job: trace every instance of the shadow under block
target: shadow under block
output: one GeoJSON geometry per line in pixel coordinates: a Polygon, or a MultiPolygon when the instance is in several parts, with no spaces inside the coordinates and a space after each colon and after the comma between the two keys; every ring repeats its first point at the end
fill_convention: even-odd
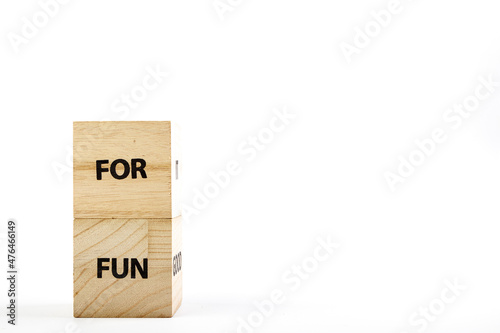
{"type": "Polygon", "coordinates": [[[74,218],[172,218],[181,215],[180,190],[181,176],[179,130],[177,126],[169,121],[120,121],[118,122],[74,122],[73,151],[74,218]]]}
{"type": "Polygon", "coordinates": [[[173,219],[74,219],[74,317],[81,317],[172,317],[180,306],[182,299],[182,260],[181,247],[182,243],[181,216],[173,219]],[[147,259],[147,277],[144,278],[145,273],[133,268],[131,261],[133,257],[145,268],[144,259],[147,259]],[[118,278],[114,277],[112,258],[116,258],[116,273],[122,276],[125,272],[124,258],[128,260],[128,274],[124,277],[118,278]],[[111,260],[100,264],[108,268],[101,271],[100,278],[98,271],[98,258],[111,260]]]}

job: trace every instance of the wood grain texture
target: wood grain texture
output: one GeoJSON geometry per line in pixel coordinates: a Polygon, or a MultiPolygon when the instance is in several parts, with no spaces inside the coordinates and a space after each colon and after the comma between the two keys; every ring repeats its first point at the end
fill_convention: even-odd
{"type": "MultiPolygon", "coordinates": [[[[153,122],[149,121],[127,121],[125,122],[75,122],[73,144],[74,218],[172,218],[181,215],[180,193],[181,169],[179,135],[178,126],[168,121],[153,122]],[[123,179],[114,179],[110,172],[103,172],[101,181],[96,179],[96,160],[109,160],[108,169],[114,160],[121,159],[131,162],[135,158],[145,159],[146,163],[145,170],[148,178],[138,177],[134,179],[130,176],[123,179]]],[[[122,164],[118,164],[116,170],[120,175],[124,169],[122,164]]]]}
{"type": "Polygon", "coordinates": [[[182,225],[181,216],[173,219],[74,219],[74,317],[172,317],[179,307],[182,300],[182,270],[173,277],[172,266],[172,256],[181,251],[182,237],[181,231],[182,225]],[[117,258],[119,271],[122,272],[124,258],[148,259],[148,278],[142,278],[138,275],[134,280],[130,276],[120,279],[115,278],[110,270],[104,271],[101,278],[97,278],[97,258],[117,258]]]}

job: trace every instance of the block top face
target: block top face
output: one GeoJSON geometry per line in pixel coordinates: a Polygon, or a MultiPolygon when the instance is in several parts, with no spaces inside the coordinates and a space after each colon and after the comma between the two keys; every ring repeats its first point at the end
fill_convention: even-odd
{"type": "Polygon", "coordinates": [[[173,197],[179,195],[179,144],[177,127],[168,121],[138,121],[110,122],[74,122],[73,154],[74,218],[170,218],[180,215],[180,208],[172,204],[181,201],[173,197]]]}

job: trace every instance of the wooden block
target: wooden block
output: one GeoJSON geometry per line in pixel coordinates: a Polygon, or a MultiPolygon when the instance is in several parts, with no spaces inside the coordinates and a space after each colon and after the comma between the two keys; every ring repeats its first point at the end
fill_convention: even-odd
{"type": "Polygon", "coordinates": [[[74,218],[126,218],[172,218],[181,215],[180,191],[181,171],[180,133],[177,126],[168,121],[155,122],[149,121],[128,121],[124,122],[74,122],[73,158],[74,180],[74,218]]]}
{"type": "Polygon", "coordinates": [[[180,306],[182,299],[182,289],[181,216],[173,219],[74,219],[74,317],[172,317],[180,306]],[[112,264],[115,258],[116,265],[112,264]]]}

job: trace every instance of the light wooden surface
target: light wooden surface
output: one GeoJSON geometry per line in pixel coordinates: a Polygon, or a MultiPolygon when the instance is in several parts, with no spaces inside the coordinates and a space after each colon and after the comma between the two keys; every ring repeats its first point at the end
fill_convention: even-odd
{"type": "MultiPolygon", "coordinates": [[[[74,202],[74,218],[172,218],[181,215],[180,193],[181,173],[182,168],[178,127],[167,121],[156,122],[146,121],[128,121],[124,122],[74,122],[73,158],[74,202]],[[139,158],[146,161],[145,171],[148,178],[138,177],[134,180],[131,174],[125,179],[114,179],[110,171],[102,173],[102,179],[98,180],[96,176],[96,160],[108,160],[109,164],[105,165],[109,170],[113,161],[119,159],[127,160],[130,165],[132,160],[139,158]]],[[[116,170],[118,174],[122,174],[124,168],[122,164],[118,164],[116,170]]]]}
{"type": "Polygon", "coordinates": [[[175,123],[171,123],[171,157],[172,161],[171,178],[172,180],[171,185],[172,197],[171,195],[172,204],[171,202],[172,210],[172,217],[180,216],[182,212],[181,194],[182,180],[182,163],[181,134],[180,126],[175,123]],[[174,164],[177,163],[177,166],[174,164]]]}
{"type": "MultiPolygon", "coordinates": [[[[176,275],[172,277],[172,310],[174,314],[177,311],[181,304],[182,300],[182,268],[176,275]]],[[[175,218],[172,222],[172,257],[177,254],[182,253],[182,218],[175,218]]]]}
{"type": "Polygon", "coordinates": [[[173,219],[74,219],[74,317],[172,317],[179,307],[182,300],[182,270],[173,277],[172,266],[172,259],[174,255],[181,251],[182,239],[181,216],[173,219]],[[130,271],[127,277],[120,279],[115,278],[111,273],[111,263],[108,263],[110,270],[103,271],[102,278],[97,278],[97,258],[118,258],[118,271],[122,273],[123,263],[123,258],[137,258],[141,264],[144,258],[148,258],[148,277],[144,279],[137,275],[135,279],[130,278],[130,271]]]}

